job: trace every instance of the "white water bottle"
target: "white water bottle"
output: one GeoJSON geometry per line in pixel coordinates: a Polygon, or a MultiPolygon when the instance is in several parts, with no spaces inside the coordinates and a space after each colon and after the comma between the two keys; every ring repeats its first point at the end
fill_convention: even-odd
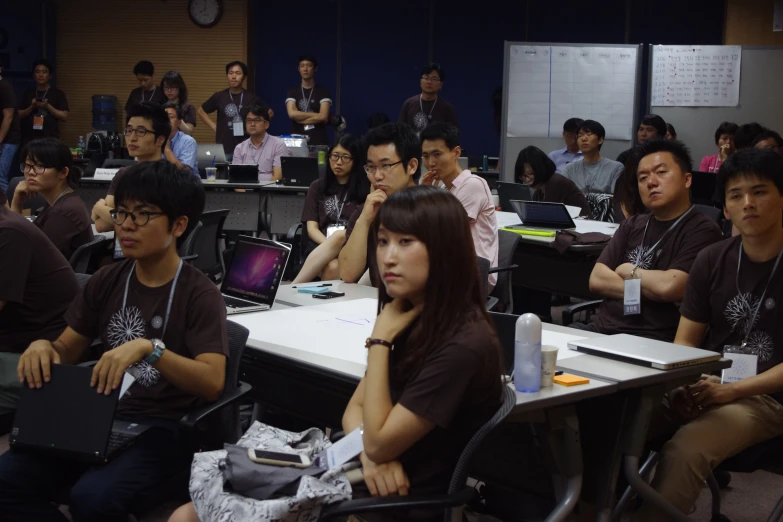
{"type": "Polygon", "coordinates": [[[539,391],[541,378],[541,350],[542,326],[540,318],[530,312],[519,317],[516,323],[515,340],[514,375],[514,385],[517,391],[531,393],[539,391]]]}

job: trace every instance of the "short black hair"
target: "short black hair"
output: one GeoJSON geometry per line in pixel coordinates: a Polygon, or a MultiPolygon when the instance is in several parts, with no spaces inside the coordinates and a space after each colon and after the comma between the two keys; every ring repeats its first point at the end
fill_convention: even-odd
{"type": "Polygon", "coordinates": [[[180,104],[184,104],[188,99],[188,90],[184,81],[184,80],[178,71],[168,71],[163,77],[160,84],[161,90],[164,90],[167,85],[178,88],[179,92],[178,99],[180,104]]]}
{"type": "Polygon", "coordinates": [[[231,68],[235,66],[239,66],[243,72],[243,76],[247,76],[247,65],[244,63],[240,61],[232,61],[227,64],[225,69],[227,75],[231,68]]]}
{"type": "Polygon", "coordinates": [[[299,56],[297,61],[297,65],[301,64],[302,61],[310,61],[317,70],[318,64],[318,62],[314,55],[310,54],[304,54],[299,56]]]}
{"type": "Polygon", "coordinates": [[[393,144],[398,155],[399,156],[406,171],[411,160],[415,159],[417,162],[417,168],[413,175],[413,180],[418,183],[420,172],[421,142],[415,132],[407,124],[395,122],[391,122],[370,130],[365,136],[365,154],[370,146],[379,146],[389,144],[393,144]]]}
{"type": "Polygon", "coordinates": [[[583,119],[579,118],[570,118],[564,123],[563,128],[563,132],[567,132],[577,134],[584,121],[583,119]]]}
{"type": "MultiPolygon", "coordinates": [[[[578,132],[585,131],[589,132],[596,135],[600,138],[605,139],[605,128],[597,121],[588,119],[583,121],[579,128],[578,132]]],[[[602,145],[603,144],[599,145],[599,150],[601,149],[602,145]]]]}
{"type": "Polygon", "coordinates": [[[773,182],[781,194],[783,194],[783,156],[770,150],[747,148],[738,151],[731,155],[720,167],[717,175],[716,186],[716,197],[721,204],[725,204],[726,189],[730,181],[740,177],[754,177],[764,180],[769,180],[773,182]]]}
{"type": "Polygon", "coordinates": [[[45,66],[48,70],[50,74],[53,73],[53,67],[51,61],[45,58],[39,58],[33,62],[32,69],[33,74],[38,66],[45,66]]]}
{"type": "MultiPolygon", "coordinates": [[[[162,136],[167,140],[171,133],[171,124],[167,113],[159,104],[150,102],[144,102],[131,105],[127,113],[126,126],[132,117],[139,117],[151,121],[153,130],[155,137],[162,136]]],[[[166,141],[163,142],[164,148],[166,141]]]]}
{"type": "Polygon", "coordinates": [[[450,123],[442,122],[437,122],[427,126],[420,134],[420,140],[422,144],[426,140],[432,141],[443,140],[450,151],[456,147],[460,145],[460,133],[458,127],[450,123]]]}
{"type": "Polygon", "coordinates": [[[178,240],[178,246],[196,225],[204,209],[205,201],[205,193],[201,181],[195,178],[189,171],[177,169],[173,164],[164,159],[153,162],[143,162],[130,166],[117,184],[115,195],[115,208],[132,201],[157,206],[169,218],[169,230],[177,218],[184,216],[188,217],[187,229],[178,240]]]}
{"type": "Polygon", "coordinates": [[[547,183],[555,173],[557,167],[544,151],[534,146],[528,146],[520,151],[517,158],[514,169],[514,180],[518,183],[523,183],[524,165],[529,164],[533,170],[534,176],[534,185],[541,183],[547,183]]]}
{"type": "Polygon", "coordinates": [[[643,144],[638,145],[632,150],[632,154],[636,156],[633,170],[635,175],[638,167],[638,163],[646,156],[657,153],[666,152],[671,154],[683,173],[687,173],[692,172],[692,158],[689,148],[682,142],[678,140],[668,140],[663,137],[650,140],[643,144]]]}
{"type": "Polygon", "coordinates": [[[442,67],[437,63],[431,63],[422,68],[421,72],[421,76],[428,75],[433,71],[437,72],[441,82],[445,82],[446,74],[442,67]]]}
{"type": "Polygon", "coordinates": [[[723,134],[728,134],[733,136],[738,132],[739,127],[736,123],[730,122],[722,122],[716,130],[714,136],[716,146],[719,142],[720,138],[723,134]]]}
{"type": "Polygon", "coordinates": [[[181,106],[178,104],[170,101],[163,104],[162,107],[165,110],[171,108],[169,109],[174,109],[178,119],[182,120],[183,118],[183,112],[181,106]]]}
{"type": "Polygon", "coordinates": [[[666,126],[667,130],[667,134],[671,134],[672,135],[672,139],[676,139],[677,138],[677,134],[676,130],[672,124],[667,122],[666,126]]]}
{"type": "Polygon", "coordinates": [[[735,148],[738,150],[751,147],[756,137],[767,129],[757,122],[752,122],[741,125],[737,130],[734,138],[735,148]]]}
{"type": "Polygon", "coordinates": [[[152,62],[145,60],[137,62],[133,69],[133,75],[139,75],[154,76],[154,66],[152,62]]]}
{"type": "Polygon", "coordinates": [[[77,187],[82,175],[81,169],[73,165],[73,156],[69,147],[63,142],[56,138],[51,137],[47,137],[30,141],[21,152],[20,159],[24,162],[28,157],[35,160],[40,164],[48,168],[55,168],[59,172],[65,168],[69,169],[67,180],[68,184],[73,188],[77,187]]]}
{"type": "Polygon", "coordinates": [[[261,101],[250,106],[244,110],[243,119],[246,120],[249,113],[263,117],[266,121],[270,121],[269,114],[269,107],[261,101]]]}
{"type": "Polygon", "coordinates": [[[658,136],[662,138],[665,137],[667,129],[666,123],[663,118],[657,115],[653,114],[647,114],[641,119],[640,125],[652,126],[656,129],[658,136]]]}
{"type": "Polygon", "coordinates": [[[752,146],[755,147],[757,143],[770,139],[774,139],[777,144],[777,147],[783,147],[783,139],[780,134],[773,130],[768,129],[763,132],[757,135],[753,141],[752,146]]]}

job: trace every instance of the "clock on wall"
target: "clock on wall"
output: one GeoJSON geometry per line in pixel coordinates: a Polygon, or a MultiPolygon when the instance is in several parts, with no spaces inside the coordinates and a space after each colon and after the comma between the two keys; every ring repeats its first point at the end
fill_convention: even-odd
{"type": "Polygon", "coordinates": [[[204,28],[208,28],[217,24],[223,14],[223,6],[221,0],[189,0],[188,10],[191,20],[200,27],[204,28]]]}

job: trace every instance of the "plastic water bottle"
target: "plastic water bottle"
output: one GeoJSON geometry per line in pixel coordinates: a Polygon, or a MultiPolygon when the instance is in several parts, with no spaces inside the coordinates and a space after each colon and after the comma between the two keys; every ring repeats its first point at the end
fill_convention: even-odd
{"type": "Polygon", "coordinates": [[[77,144],[78,156],[78,157],[82,159],[85,148],[84,136],[79,136],[79,139],[77,144]]]}
{"type": "Polygon", "coordinates": [[[487,155],[483,155],[482,162],[482,170],[483,172],[487,172],[489,170],[488,167],[488,157],[487,155]]]}
{"type": "Polygon", "coordinates": [[[530,393],[539,391],[541,378],[541,349],[542,327],[541,320],[534,314],[528,313],[519,317],[516,323],[515,339],[514,384],[517,391],[530,393]]]}

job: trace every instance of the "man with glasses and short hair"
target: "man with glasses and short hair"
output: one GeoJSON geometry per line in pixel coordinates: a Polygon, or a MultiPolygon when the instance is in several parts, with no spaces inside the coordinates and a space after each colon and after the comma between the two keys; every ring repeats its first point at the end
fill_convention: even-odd
{"type": "Polygon", "coordinates": [[[307,135],[309,139],[309,145],[329,145],[329,140],[327,130],[327,124],[332,103],[329,91],[325,86],[316,83],[314,76],[319,64],[313,55],[304,55],[299,57],[298,62],[299,73],[301,77],[301,85],[289,89],[285,103],[289,117],[292,121],[292,133],[307,135]]]}
{"type": "Polygon", "coordinates": [[[548,156],[555,164],[556,168],[555,173],[561,174],[564,167],[568,164],[577,161],[583,160],[583,154],[579,147],[577,137],[579,130],[582,125],[584,120],[577,118],[571,118],[564,122],[562,136],[566,147],[551,152],[548,156]]]}
{"type": "Polygon", "coordinates": [[[291,155],[282,139],[268,134],[270,109],[264,103],[257,103],[250,107],[245,116],[246,132],[250,137],[236,146],[233,155],[232,164],[258,164],[258,182],[282,180],[282,174],[281,157],[291,155]]]}
{"type": "Polygon", "coordinates": [[[168,115],[171,126],[171,133],[167,142],[164,148],[164,155],[166,159],[180,169],[188,170],[195,176],[200,178],[198,170],[197,157],[197,143],[195,139],[180,130],[180,126],[182,122],[183,114],[182,108],[178,104],[171,102],[167,102],[162,106],[168,115]]]}
{"type": "MultiPolygon", "coordinates": [[[[127,122],[124,133],[129,155],[134,158],[140,163],[160,160],[165,146],[171,133],[171,125],[168,114],[161,106],[150,102],[134,105],[129,108],[127,122]]],[[[130,167],[124,167],[115,174],[109,187],[106,198],[101,199],[94,205],[91,216],[98,232],[107,232],[115,229],[109,212],[115,208],[114,197],[117,185],[130,167]]]]}
{"type": "Polygon", "coordinates": [[[407,124],[419,134],[429,123],[440,122],[451,123],[458,127],[457,115],[452,105],[438,95],[446,78],[445,72],[437,63],[432,63],[422,69],[420,78],[421,94],[413,96],[405,101],[400,112],[398,122],[407,124]]]}
{"type": "Polygon", "coordinates": [[[154,77],[154,66],[151,61],[144,60],[137,63],[133,69],[133,74],[136,76],[139,86],[131,91],[124,108],[127,117],[132,106],[141,103],[150,102],[159,105],[168,101],[163,91],[156,83],[154,77]]]}
{"type": "Polygon", "coordinates": [[[577,136],[579,148],[583,155],[583,160],[570,163],[563,168],[562,175],[572,180],[585,195],[594,194],[612,194],[617,180],[625,167],[620,163],[601,156],[600,152],[605,136],[605,129],[599,122],[592,120],[585,120],[580,127],[577,136]]]}

